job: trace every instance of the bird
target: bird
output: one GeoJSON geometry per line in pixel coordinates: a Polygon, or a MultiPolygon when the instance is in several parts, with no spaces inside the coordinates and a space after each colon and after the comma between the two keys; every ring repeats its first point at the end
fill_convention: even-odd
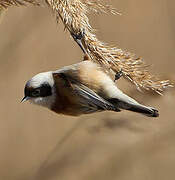
{"type": "Polygon", "coordinates": [[[93,62],[88,60],[84,60],[84,61],[71,65],[63,67],[55,71],[51,71],[45,72],[40,73],[31,78],[26,84],[24,90],[24,97],[21,102],[29,101],[32,103],[45,107],[59,114],[74,116],[77,116],[85,114],[90,114],[95,112],[110,111],[119,112],[122,110],[126,110],[138,113],[140,113],[149,117],[159,117],[159,112],[155,108],[146,106],[139,103],[135,100],[122,92],[117,86],[116,82],[107,74],[101,66],[93,62]]]}

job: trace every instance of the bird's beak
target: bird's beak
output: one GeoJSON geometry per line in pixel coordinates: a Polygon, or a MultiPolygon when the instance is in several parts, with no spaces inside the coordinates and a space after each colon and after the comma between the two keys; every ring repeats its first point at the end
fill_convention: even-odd
{"type": "Polygon", "coordinates": [[[25,97],[21,100],[21,104],[22,103],[30,99],[31,98],[27,96],[25,97]]]}

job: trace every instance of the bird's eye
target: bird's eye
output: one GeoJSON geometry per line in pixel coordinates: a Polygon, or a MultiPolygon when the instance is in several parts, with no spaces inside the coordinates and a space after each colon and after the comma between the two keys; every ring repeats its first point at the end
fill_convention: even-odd
{"type": "Polygon", "coordinates": [[[33,91],[32,94],[33,97],[36,97],[40,95],[40,89],[37,89],[33,91]]]}

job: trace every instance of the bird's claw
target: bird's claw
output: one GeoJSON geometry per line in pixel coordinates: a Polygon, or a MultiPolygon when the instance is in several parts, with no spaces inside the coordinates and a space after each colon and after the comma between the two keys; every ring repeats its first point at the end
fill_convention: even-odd
{"type": "Polygon", "coordinates": [[[80,32],[76,34],[75,33],[71,33],[71,35],[73,38],[77,43],[80,47],[82,49],[83,53],[87,54],[87,53],[82,42],[82,40],[85,34],[84,30],[83,32],[80,32]]]}
{"type": "Polygon", "coordinates": [[[123,74],[122,70],[121,70],[115,74],[115,77],[114,82],[119,79],[120,79],[121,76],[122,78],[123,74]]]}

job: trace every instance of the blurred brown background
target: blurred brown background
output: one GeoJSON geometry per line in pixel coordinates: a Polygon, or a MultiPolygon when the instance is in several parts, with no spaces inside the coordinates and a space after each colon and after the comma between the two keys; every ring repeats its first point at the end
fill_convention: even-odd
{"type": "MultiPolygon", "coordinates": [[[[82,53],[79,48],[63,30],[63,24],[56,25],[55,20],[51,12],[46,8],[29,7],[27,8],[12,8],[6,13],[0,26],[0,142],[0,179],[5,180],[96,180],[156,180],[175,179],[175,98],[175,94],[174,90],[167,91],[163,97],[156,95],[138,93],[132,86],[121,79],[118,84],[122,90],[146,105],[154,106],[160,110],[160,117],[155,119],[124,111],[120,113],[107,112],[89,115],[78,118],[57,115],[49,110],[28,103],[20,104],[20,100],[23,96],[23,89],[26,81],[36,74],[43,71],[55,70],[63,66],[78,62],[82,59],[82,53]]],[[[152,71],[163,78],[175,78],[174,68],[175,64],[175,20],[174,1],[166,0],[153,1],[153,0],[142,1],[138,0],[113,0],[112,3],[118,10],[122,12],[122,16],[99,15],[95,17],[91,15],[91,21],[95,28],[99,30],[97,33],[99,38],[111,44],[116,44],[120,47],[135,53],[145,59],[148,64],[153,64],[152,71]]]]}

